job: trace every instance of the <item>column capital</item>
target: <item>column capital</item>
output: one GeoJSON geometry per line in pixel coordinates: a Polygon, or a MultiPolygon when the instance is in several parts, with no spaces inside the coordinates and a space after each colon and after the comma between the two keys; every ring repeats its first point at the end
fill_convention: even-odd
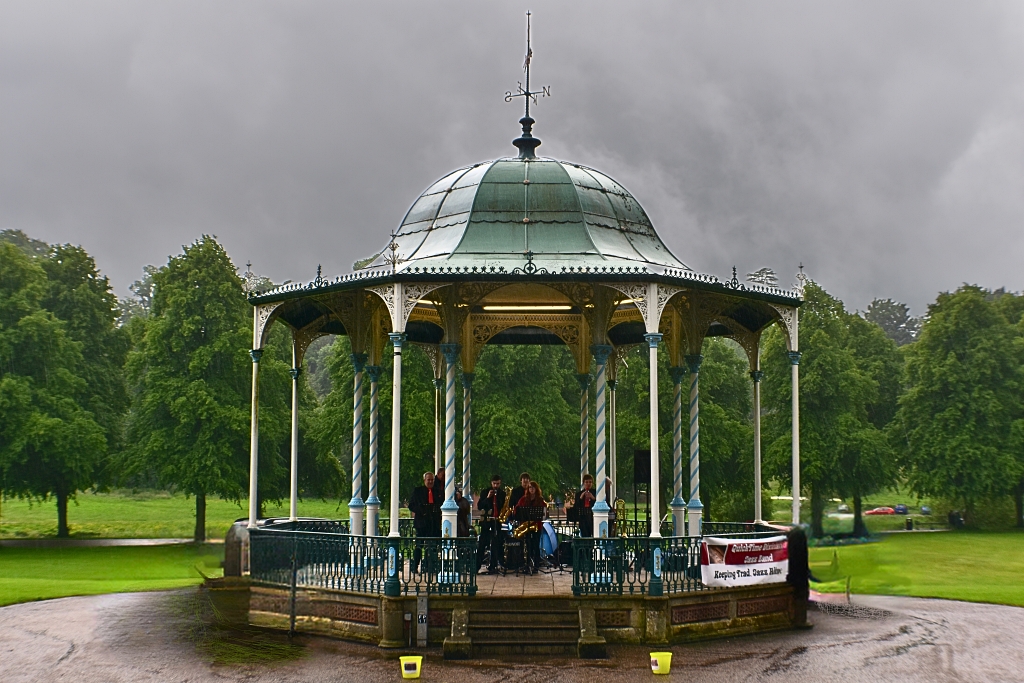
{"type": "Polygon", "coordinates": [[[431,381],[435,389],[445,389],[445,382],[444,378],[435,378],[431,381]]]}
{"type": "Polygon", "coordinates": [[[612,379],[608,379],[610,380],[607,380],[607,384],[610,391],[615,391],[616,388],[618,383],[617,380],[612,379]]]}
{"type": "Polygon", "coordinates": [[[686,364],[691,374],[698,374],[704,357],[700,354],[687,354],[684,358],[686,364]]]}
{"type": "Polygon", "coordinates": [[[590,350],[594,357],[597,364],[600,365],[604,365],[607,361],[608,357],[615,351],[611,345],[601,344],[594,344],[590,346],[590,350]]]}
{"type": "Polygon", "coordinates": [[[643,336],[648,343],[650,348],[657,348],[664,336],[660,333],[647,333],[643,336]]]}
{"type": "Polygon", "coordinates": [[[787,355],[791,364],[795,366],[799,365],[802,353],[798,351],[788,351],[787,355]]]}
{"type": "Polygon", "coordinates": [[[763,377],[764,372],[760,370],[756,370],[749,373],[752,380],[756,383],[760,382],[763,377]]]}
{"type": "Polygon", "coordinates": [[[388,334],[388,336],[393,345],[396,349],[400,349],[406,340],[406,333],[395,333],[393,332],[388,334]]]}
{"type": "Polygon", "coordinates": [[[689,368],[677,366],[675,367],[670,367],[669,371],[673,384],[681,384],[684,379],[689,373],[689,368]]]}
{"type": "Polygon", "coordinates": [[[383,368],[381,366],[371,365],[366,365],[364,370],[368,375],[371,381],[375,382],[379,380],[383,372],[383,368]]]}
{"type": "Polygon", "coordinates": [[[367,353],[351,353],[350,358],[353,364],[356,373],[360,373],[364,370],[367,359],[367,353]]]}
{"type": "Polygon", "coordinates": [[[444,343],[440,345],[440,349],[446,360],[449,365],[454,365],[458,360],[461,349],[461,345],[457,343],[444,343]]]}
{"type": "Polygon", "coordinates": [[[592,378],[589,373],[581,373],[576,375],[576,377],[582,391],[586,391],[591,383],[592,378]]]}
{"type": "Polygon", "coordinates": [[[249,353],[253,363],[259,363],[263,354],[263,349],[251,349],[249,353]]]}
{"type": "Polygon", "coordinates": [[[289,374],[293,380],[297,380],[301,373],[301,368],[292,368],[289,370],[289,374]]]}
{"type": "Polygon", "coordinates": [[[462,372],[462,383],[464,388],[471,388],[475,377],[475,373],[462,372]]]}

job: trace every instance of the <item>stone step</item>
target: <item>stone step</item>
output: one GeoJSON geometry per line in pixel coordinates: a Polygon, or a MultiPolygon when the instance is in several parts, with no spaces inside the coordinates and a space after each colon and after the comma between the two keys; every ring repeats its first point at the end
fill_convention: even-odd
{"type": "Polygon", "coordinates": [[[580,635],[580,630],[578,625],[517,625],[469,626],[468,633],[473,642],[498,642],[543,643],[575,643],[580,635]]]}
{"type": "Polygon", "coordinates": [[[481,642],[473,641],[473,651],[475,657],[488,656],[534,656],[555,655],[576,656],[577,641],[570,642],[544,643],[502,642],[481,642]]]}
{"type": "Polygon", "coordinates": [[[525,610],[505,611],[498,612],[469,610],[469,623],[471,627],[477,625],[492,625],[503,626],[508,624],[551,625],[562,625],[571,626],[578,629],[579,625],[579,614],[577,610],[553,611],[548,610],[544,611],[525,610]]]}

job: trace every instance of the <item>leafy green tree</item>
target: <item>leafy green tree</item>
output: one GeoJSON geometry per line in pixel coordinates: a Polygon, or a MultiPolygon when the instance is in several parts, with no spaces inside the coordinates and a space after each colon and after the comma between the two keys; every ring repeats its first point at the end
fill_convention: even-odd
{"type": "Polygon", "coordinates": [[[1013,455],[1014,421],[1021,419],[1021,348],[1018,332],[1003,313],[1009,303],[1001,305],[979,286],[965,285],[954,292],[941,293],[929,309],[919,339],[906,350],[906,391],[899,402],[899,419],[906,443],[904,462],[911,486],[920,495],[949,496],[961,501],[969,521],[981,500],[1007,494],[1020,480],[1020,458],[1013,455]]]}
{"type": "MultiPolygon", "coordinates": [[[[883,467],[888,453],[884,434],[872,419],[884,424],[886,420],[884,401],[880,396],[880,381],[876,377],[894,362],[891,357],[894,350],[868,322],[845,311],[842,302],[831,296],[816,283],[810,282],[806,288],[805,301],[800,313],[800,414],[801,482],[810,492],[812,534],[822,537],[825,503],[833,493],[847,492],[854,497],[856,506],[861,497],[890,480],[892,467],[883,467]]],[[[791,402],[792,388],[784,338],[777,328],[766,333],[763,352],[766,461],[779,480],[791,483],[791,402]]],[[[887,385],[886,392],[895,390],[887,385]]]]}
{"type": "MultiPolygon", "coordinates": [[[[224,249],[212,238],[204,235],[154,274],[152,307],[142,341],[129,357],[128,370],[135,392],[129,423],[130,447],[126,464],[127,476],[151,468],[162,482],[196,497],[195,541],[205,541],[205,512],[207,495],[218,495],[239,502],[247,492],[251,374],[251,308],[245,299],[240,278],[224,249]]],[[[279,491],[286,476],[281,455],[288,433],[289,380],[283,350],[268,345],[261,363],[260,466],[261,491],[279,491]]]]}
{"type": "Polygon", "coordinates": [[[4,490],[15,495],[42,499],[55,498],[58,512],[58,537],[68,537],[67,503],[76,492],[92,485],[102,458],[106,455],[109,434],[86,407],[93,403],[92,387],[79,371],[89,372],[82,353],[83,343],[75,340],[68,328],[80,333],[73,324],[61,320],[42,306],[53,290],[38,257],[30,257],[10,243],[0,243],[0,438],[0,465],[4,490]]]}
{"type": "Polygon", "coordinates": [[[889,299],[875,299],[868,307],[864,315],[865,319],[881,327],[885,334],[899,346],[909,344],[915,340],[919,332],[921,323],[920,319],[909,316],[909,309],[905,304],[889,299]]]}

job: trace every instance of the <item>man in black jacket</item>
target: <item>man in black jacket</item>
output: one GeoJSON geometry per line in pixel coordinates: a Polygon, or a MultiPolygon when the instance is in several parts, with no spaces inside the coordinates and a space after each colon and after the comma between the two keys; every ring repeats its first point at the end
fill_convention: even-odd
{"type": "Polygon", "coordinates": [[[491,477],[491,488],[486,492],[480,495],[477,506],[481,513],[481,533],[478,546],[477,563],[478,572],[482,566],[483,560],[488,548],[490,549],[490,559],[487,572],[492,573],[497,572],[497,565],[502,551],[501,534],[497,518],[504,506],[506,494],[501,485],[502,480],[500,475],[496,474],[491,477]]]}
{"type": "Polygon", "coordinates": [[[518,502],[525,494],[531,481],[531,475],[527,472],[523,472],[520,476],[520,486],[516,487],[512,490],[511,497],[510,506],[514,509],[518,502]]]}
{"type": "MultiPolygon", "coordinates": [[[[414,489],[409,502],[409,508],[414,516],[414,526],[417,538],[439,538],[441,534],[441,514],[440,507],[442,502],[435,487],[435,478],[433,472],[426,472],[423,476],[423,486],[419,486],[414,489]]],[[[414,553],[412,568],[413,573],[418,570],[422,553],[419,544],[414,553]]]]}

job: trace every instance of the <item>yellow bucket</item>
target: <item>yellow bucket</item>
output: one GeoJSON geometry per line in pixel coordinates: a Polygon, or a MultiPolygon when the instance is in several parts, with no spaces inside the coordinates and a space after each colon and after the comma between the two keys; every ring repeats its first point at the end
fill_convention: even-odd
{"type": "Polygon", "coordinates": [[[670,652],[652,652],[650,655],[650,661],[652,672],[655,674],[669,674],[671,665],[672,653],[670,652]]]}
{"type": "Polygon", "coordinates": [[[420,677],[421,672],[422,656],[400,656],[402,677],[406,679],[415,679],[420,677]]]}

